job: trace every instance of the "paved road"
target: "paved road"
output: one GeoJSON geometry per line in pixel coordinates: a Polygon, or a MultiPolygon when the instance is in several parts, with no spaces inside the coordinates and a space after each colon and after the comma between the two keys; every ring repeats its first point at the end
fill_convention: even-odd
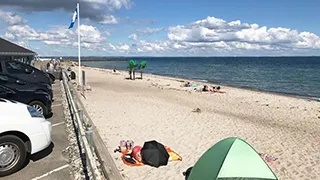
{"type": "Polygon", "coordinates": [[[62,98],[60,90],[60,82],[56,81],[53,85],[54,95],[54,100],[52,108],[53,110],[53,116],[49,119],[52,123],[53,127],[52,136],[52,146],[34,155],[29,162],[23,169],[16,173],[6,177],[1,178],[1,180],[39,180],[37,179],[46,180],[66,180],[70,179],[70,168],[68,164],[68,157],[61,152],[67,148],[68,144],[67,138],[65,130],[63,109],[62,102],[62,98]]]}

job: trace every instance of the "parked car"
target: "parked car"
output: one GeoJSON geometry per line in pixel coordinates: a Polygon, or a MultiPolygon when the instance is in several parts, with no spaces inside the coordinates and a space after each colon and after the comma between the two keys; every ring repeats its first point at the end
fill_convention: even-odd
{"type": "Polygon", "coordinates": [[[51,85],[39,83],[33,82],[28,82],[16,77],[9,75],[0,73],[0,85],[3,85],[11,89],[21,91],[32,91],[41,92],[45,92],[49,94],[51,98],[51,101],[53,98],[53,93],[51,85]]]}
{"type": "Polygon", "coordinates": [[[0,60],[0,73],[5,74],[11,75],[26,81],[39,83],[43,83],[51,85],[53,83],[50,78],[48,73],[42,71],[32,66],[18,61],[12,60],[0,60]]]}
{"type": "Polygon", "coordinates": [[[0,98],[3,98],[17,101],[22,103],[27,104],[33,107],[46,117],[47,116],[49,116],[52,112],[52,103],[50,95],[48,93],[44,92],[33,91],[21,89],[12,89],[6,86],[2,85],[0,85],[0,98]]]}
{"type": "Polygon", "coordinates": [[[44,118],[37,110],[32,107],[12,100],[0,99],[0,167],[0,177],[8,175],[13,173],[19,170],[24,164],[26,160],[28,154],[34,154],[38,152],[47,148],[51,143],[51,135],[52,127],[51,123],[44,118]]]}

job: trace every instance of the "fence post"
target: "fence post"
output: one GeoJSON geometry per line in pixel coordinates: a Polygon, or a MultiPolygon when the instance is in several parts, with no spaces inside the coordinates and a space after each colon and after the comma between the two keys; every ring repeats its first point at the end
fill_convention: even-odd
{"type": "Polygon", "coordinates": [[[85,134],[90,146],[91,152],[94,152],[93,149],[94,151],[93,146],[93,139],[92,134],[93,136],[93,130],[92,125],[88,124],[87,123],[86,128],[85,134]]]}
{"type": "Polygon", "coordinates": [[[78,108],[78,112],[80,120],[80,121],[82,124],[82,125],[86,123],[84,121],[83,110],[79,109],[78,108]]]}
{"type": "Polygon", "coordinates": [[[82,70],[82,78],[83,86],[86,87],[86,79],[85,72],[86,71],[82,70]]]}
{"type": "Polygon", "coordinates": [[[84,94],[86,89],[86,81],[85,72],[86,71],[82,70],[82,93],[84,97],[86,95],[84,94]]]}

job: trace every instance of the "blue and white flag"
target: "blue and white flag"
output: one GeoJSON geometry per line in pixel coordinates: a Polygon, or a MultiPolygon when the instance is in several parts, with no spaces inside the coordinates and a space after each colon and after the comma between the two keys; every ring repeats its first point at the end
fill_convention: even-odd
{"type": "Polygon", "coordinates": [[[72,18],[71,23],[69,27],[69,29],[73,28],[74,24],[78,17],[78,12],[77,8],[76,8],[72,18]]]}

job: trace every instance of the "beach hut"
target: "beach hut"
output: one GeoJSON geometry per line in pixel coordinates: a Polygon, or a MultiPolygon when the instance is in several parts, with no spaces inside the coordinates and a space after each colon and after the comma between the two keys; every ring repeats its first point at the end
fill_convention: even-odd
{"type": "Polygon", "coordinates": [[[6,40],[2,38],[0,38],[0,61],[3,60],[15,60],[23,62],[27,64],[31,64],[32,60],[34,60],[36,55],[37,55],[36,53],[30,50],[13,43],[6,40]]]}
{"type": "Polygon", "coordinates": [[[277,180],[276,176],[265,162],[253,148],[247,143],[243,140],[239,138],[230,137],[232,138],[227,138],[217,143],[202,155],[191,170],[189,175],[187,179],[190,180],[254,180],[277,180]]]}

